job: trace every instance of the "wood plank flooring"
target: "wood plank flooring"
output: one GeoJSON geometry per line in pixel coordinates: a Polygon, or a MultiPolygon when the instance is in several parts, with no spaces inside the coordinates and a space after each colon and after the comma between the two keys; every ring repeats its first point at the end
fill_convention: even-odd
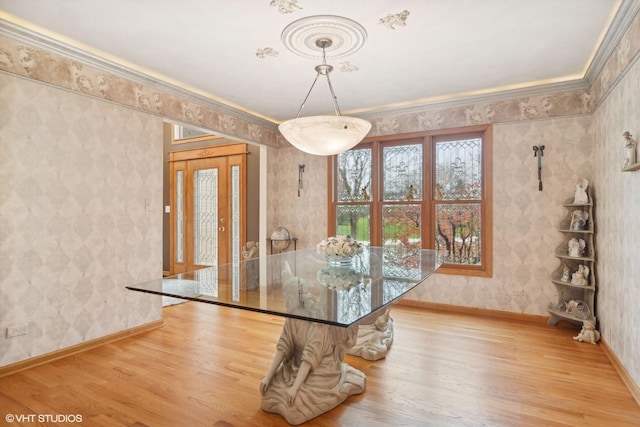
{"type": "MultiPolygon", "coordinates": [[[[395,341],[386,359],[372,362],[349,356],[345,360],[368,375],[364,394],[352,396],[341,406],[308,422],[307,426],[640,426],[640,409],[600,346],[573,341],[576,330],[550,327],[543,324],[397,306],[392,311],[395,328],[395,341]]],[[[5,415],[56,414],[82,416],[82,426],[287,426],[282,416],[261,411],[258,386],[272,359],[284,319],[273,316],[198,303],[186,303],[164,308],[166,326],[161,328],[20,372],[0,379],[0,425],[37,425],[29,422],[5,424],[5,415]]],[[[66,425],[57,421],[39,425],[66,425]]]]}

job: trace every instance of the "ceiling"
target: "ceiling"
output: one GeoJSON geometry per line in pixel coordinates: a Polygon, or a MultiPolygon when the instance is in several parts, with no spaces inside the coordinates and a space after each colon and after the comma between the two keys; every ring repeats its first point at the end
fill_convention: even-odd
{"type": "MultiPolygon", "coordinates": [[[[467,96],[583,79],[606,35],[622,0],[396,0],[272,0],[221,1],[217,0],[84,0],[0,0],[0,18],[110,61],[274,122],[279,122],[295,116],[316,74],[314,68],[322,58],[306,58],[290,52],[281,39],[282,30],[294,20],[313,15],[338,15],[359,22],[367,32],[365,42],[357,52],[342,58],[328,58],[327,62],[335,67],[331,79],[343,114],[360,114],[459,98],[467,96]],[[380,20],[390,15],[395,16],[406,10],[406,21],[384,26],[380,20]],[[278,55],[256,55],[266,48],[276,51],[278,55]],[[352,71],[341,71],[345,62],[358,68],[352,71]],[[291,6],[291,11],[281,10],[280,6],[291,6]]],[[[326,82],[319,79],[301,115],[334,114],[326,82]]]]}

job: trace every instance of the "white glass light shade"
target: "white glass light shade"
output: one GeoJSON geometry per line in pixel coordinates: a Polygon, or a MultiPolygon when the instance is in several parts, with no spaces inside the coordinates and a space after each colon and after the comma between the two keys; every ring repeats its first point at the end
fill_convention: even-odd
{"type": "Polygon", "coordinates": [[[336,154],[346,151],[358,144],[367,134],[371,128],[371,123],[362,119],[346,116],[308,116],[289,120],[279,124],[279,129],[283,136],[295,147],[310,154],[327,156],[336,154]]]}

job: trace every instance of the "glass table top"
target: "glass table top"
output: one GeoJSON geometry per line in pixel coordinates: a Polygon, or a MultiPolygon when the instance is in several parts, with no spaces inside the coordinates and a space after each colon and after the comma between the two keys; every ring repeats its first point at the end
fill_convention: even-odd
{"type": "Polygon", "coordinates": [[[365,247],[363,252],[349,259],[329,260],[314,249],[298,250],[215,266],[128,286],[130,290],[219,305],[347,327],[353,324],[364,323],[376,318],[389,306],[433,274],[439,266],[434,250],[365,247]]]}

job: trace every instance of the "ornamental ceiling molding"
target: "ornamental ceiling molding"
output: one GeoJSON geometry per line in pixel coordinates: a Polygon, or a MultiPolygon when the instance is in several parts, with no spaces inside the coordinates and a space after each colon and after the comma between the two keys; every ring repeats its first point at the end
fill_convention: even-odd
{"type": "Polygon", "coordinates": [[[102,72],[122,81],[111,80],[115,87],[130,87],[144,98],[124,100],[121,93],[117,96],[120,100],[115,102],[186,123],[198,126],[229,137],[271,146],[282,146],[286,144],[277,130],[277,125],[268,120],[217,101],[211,98],[157,79],[114,62],[74,47],[7,21],[0,18],[0,37],[7,37],[8,41],[0,43],[0,70],[20,75],[110,101],[98,88],[99,84],[104,84],[104,76],[99,77],[102,72]],[[75,76],[78,81],[70,82],[60,77],[48,76],[41,70],[21,66],[17,63],[19,58],[23,60],[34,60],[24,56],[29,54],[23,49],[31,49],[40,58],[44,58],[43,53],[50,55],[47,61],[58,65],[48,64],[48,68],[56,67],[60,70],[70,67],[76,70],[67,69],[68,76],[78,72],[95,75],[95,82],[90,82],[87,76],[75,76]],[[166,109],[170,105],[180,105],[181,113],[177,114],[175,107],[165,112],[152,108],[149,99],[162,98],[166,109]],[[198,117],[215,117],[215,127],[211,127],[213,123],[203,123],[198,117]],[[95,90],[88,86],[89,82],[95,86],[95,90]],[[244,130],[239,134],[229,132],[244,130]],[[20,46],[16,43],[23,43],[28,46],[20,46]],[[64,63],[71,60],[71,64],[64,63]]]}
{"type": "Polygon", "coordinates": [[[361,49],[367,39],[367,33],[364,27],[356,21],[344,17],[331,15],[316,15],[306,17],[293,21],[284,28],[281,34],[281,39],[286,48],[293,53],[299,56],[312,59],[323,58],[323,49],[327,60],[341,58],[354,54],[361,49]],[[331,40],[331,44],[324,49],[315,44],[318,39],[326,39],[331,40]]]}
{"type": "Polygon", "coordinates": [[[627,32],[640,10],[640,0],[623,0],[610,25],[608,30],[586,72],[584,78],[590,86],[593,84],[618,46],[622,38],[627,32]]]}
{"type": "MultiPolygon", "coordinates": [[[[559,117],[560,111],[564,114],[588,114],[597,108],[640,55],[640,0],[624,0],[613,21],[584,78],[568,82],[555,83],[473,96],[462,96],[453,100],[427,102],[420,104],[352,114],[357,117],[370,118],[373,123],[372,133],[376,135],[389,134],[404,129],[414,131],[432,126],[443,126],[452,121],[457,126],[467,123],[494,123],[559,117]],[[450,114],[452,119],[443,119],[450,114]]],[[[177,113],[167,114],[156,111],[152,113],[247,141],[277,147],[288,146],[279,133],[275,124],[267,120],[233,108],[206,97],[158,80],[119,65],[0,19],[0,36],[6,36],[11,40],[17,40],[79,63],[80,67],[85,64],[126,80],[146,99],[155,96],[152,88],[160,88],[168,102],[179,103],[183,109],[177,113]]],[[[7,50],[11,44],[3,41],[0,45],[0,70],[53,84],[86,94],[80,87],[72,88],[41,78],[33,77],[23,70],[13,69],[7,61],[7,50]]],[[[150,110],[131,101],[128,105],[146,111],[150,110]]],[[[93,95],[107,100],[104,96],[93,95]]]]}

